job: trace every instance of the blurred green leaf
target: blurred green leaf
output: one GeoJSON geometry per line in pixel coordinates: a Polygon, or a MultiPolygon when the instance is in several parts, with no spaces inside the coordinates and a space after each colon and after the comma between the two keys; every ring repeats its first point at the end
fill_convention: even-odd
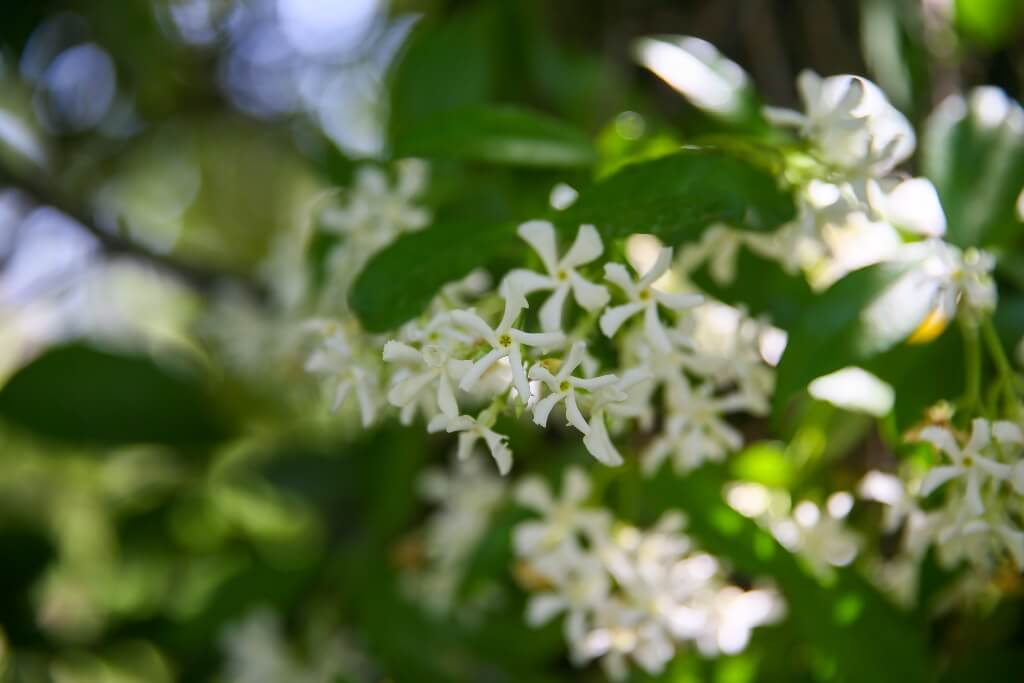
{"type": "Polygon", "coordinates": [[[836,568],[833,580],[820,581],[806,571],[802,564],[762,529],[727,506],[720,495],[726,479],[718,466],[706,466],[681,478],[664,473],[650,481],[647,494],[656,505],[681,509],[689,515],[688,531],[705,550],[727,559],[735,569],[751,577],[770,576],[786,598],[787,623],[816,654],[834,660],[836,681],[922,682],[930,679],[924,634],[908,615],[891,604],[853,567],[836,568]]]}
{"type": "Polygon", "coordinates": [[[943,399],[953,399],[963,394],[965,377],[962,335],[956,325],[950,325],[938,338],[924,345],[901,344],[862,366],[896,389],[893,410],[896,427],[901,433],[923,418],[927,408],[943,399]]]}
{"type": "MultiPolygon", "coordinates": [[[[686,149],[670,156],[628,166],[609,178],[581,191],[577,202],[566,211],[549,216],[569,240],[581,224],[594,224],[606,242],[625,238],[636,232],[652,233],[671,246],[699,238],[706,226],[720,221],[754,230],[768,230],[788,220],[795,213],[791,196],[778,186],[774,176],[732,154],[712,149],[686,149]]],[[[486,226],[469,222],[439,223],[424,231],[406,235],[376,255],[357,278],[349,302],[367,330],[379,333],[393,328],[422,311],[443,284],[467,275],[473,268],[491,264],[499,254],[523,255],[526,247],[517,237],[514,223],[486,226]]]]}
{"type": "Polygon", "coordinates": [[[1022,28],[1021,21],[1024,17],[1024,0],[955,0],[954,7],[955,26],[969,37],[993,47],[998,47],[1020,33],[1022,28]]]}
{"type": "Polygon", "coordinates": [[[786,348],[778,366],[775,400],[776,415],[787,405],[791,396],[816,378],[846,367],[861,365],[890,349],[910,336],[931,310],[935,302],[935,288],[924,279],[917,262],[872,265],[850,273],[823,293],[814,304],[805,310],[801,318],[790,331],[786,348]]]}
{"type": "Polygon", "coordinates": [[[226,438],[228,431],[201,380],[193,374],[158,365],[149,356],[101,350],[79,342],[49,350],[16,373],[0,391],[0,415],[43,436],[69,441],[111,446],[140,443],[192,446],[210,444],[226,438]]]}
{"type": "Polygon", "coordinates": [[[496,21],[493,4],[482,3],[441,23],[424,21],[417,27],[391,73],[389,124],[392,139],[434,114],[488,101],[495,90],[494,75],[496,56],[491,38],[496,21]]]}
{"type": "Polygon", "coordinates": [[[996,87],[986,86],[972,91],[965,100],[957,95],[949,97],[934,111],[925,124],[922,148],[922,165],[925,175],[933,181],[939,193],[948,223],[947,240],[960,246],[987,245],[1005,242],[1019,234],[1023,226],[1016,212],[1016,203],[1024,184],[1024,109],[996,87]]]}
{"type": "Polygon", "coordinates": [[[395,143],[395,155],[402,157],[420,157],[469,160],[511,165],[564,167],[587,166],[595,161],[595,152],[585,135],[568,125],[542,114],[516,107],[491,105],[467,108],[443,112],[430,117],[401,134],[395,143]]]}

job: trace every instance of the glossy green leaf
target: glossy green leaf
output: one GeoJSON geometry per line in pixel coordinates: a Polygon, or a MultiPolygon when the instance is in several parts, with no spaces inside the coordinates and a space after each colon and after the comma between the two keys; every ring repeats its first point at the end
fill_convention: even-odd
{"type": "Polygon", "coordinates": [[[728,560],[732,567],[750,577],[770,576],[784,596],[787,604],[787,624],[815,654],[835,661],[838,681],[922,682],[929,680],[928,661],[924,633],[908,614],[899,610],[884,597],[853,567],[837,568],[831,581],[820,581],[765,531],[727,506],[720,495],[726,480],[718,466],[706,466],[683,477],[670,476],[664,472],[650,481],[646,494],[661,507],[681,509],[688,514],[687,532],[707,551],[728,560]]]}
{"type": "Polygon", "coordinates": [[[401,134],[396,141],[394,153],[400,157],[418,157],[465,160],[523,166],[546,167],[574,167],[591,165],[596,157],[592,145],[583,133],[566,124],[542,114],[521,108],[491,105],[474,107],[442,112],[426,119],[401,134]]]}
{"type": "Polygon", "coordinates": [[[149,356],[107,351],[77,343],[49,350],[17,372],[0,391],[0,416],[44,436],[62,440],[112,446],[142,443],[192,446],[212,443],[225,438],[227,431],[201,381],[191,373],[157,365],[149,356]]]}
{"type": "Polygon", "coordinates": [[[965,100],[959,96],[952,96],[943,102],[927,120],[922,145],[922,164],[924,172],[935,184],[947,217],[947,240],[961,246],[1003,244],[1024,228],[1015,206],[1024,184],[1024,109],[996,87],[987,86],[974,89],[965,100]]]}
{"type": "MultiPolygon", "coordinates": [[[[773,175],[732,154],[713,149],[685,149],[673,155],[630,166],[582,191],[576,203],[566,211],[550,216],[568,242],[582,223],[595,224],[606,243],[638,232],[652,233],[671,246],[698,239],[706,227],[719,221],[753,230],[770,230],[792,217],[794,210],[791,195],[780,187],[773,175]]],[[[357,278],[349,302],[367,330],[378,332],[388,331],[422,311],[442,285],[462,277],[476,267],[494,265],[502,256],[512,258],[525,255],[525,245],[516,236],[515,224],[486,225],[466,221],[439,223],[423,231],[406,235],[374,256],[357,278]]]]}
{"type": "Polygon", "coordinates": [[[816,378],[846,367],[862,365],[887,351],[909,337],[932,309],[936,300],[936,285],[925,277],[916,262],[873,265],[853,272],[836,283],[820,296],[814,304],[805,310],[801,318],[790,331],[786,348],[778,366],[775,400],[776,412],[786,406],[790,397],[816,378]]]}

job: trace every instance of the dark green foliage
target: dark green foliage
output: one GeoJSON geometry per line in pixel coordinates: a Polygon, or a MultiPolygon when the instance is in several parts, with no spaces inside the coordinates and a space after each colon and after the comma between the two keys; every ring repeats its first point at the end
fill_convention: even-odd
{"type": "Polygon", "coordinates": [[[150,443],[190,447],[210,445],[227,437],[229,430],[202,379],[191,369],[159,366],[149,356],[101,350],[78,342],[49,350],[22,369],[0,391],[0,416],[43,436],[68,441],[110,446],[150,443]]]}

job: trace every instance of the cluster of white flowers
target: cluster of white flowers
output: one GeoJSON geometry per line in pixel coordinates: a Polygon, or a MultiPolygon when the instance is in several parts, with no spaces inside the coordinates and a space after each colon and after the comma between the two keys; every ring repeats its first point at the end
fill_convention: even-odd
{"type": "Polygon", "coordinates": [[[830,495],[822,506],[812,500],[801,500],[794,505],[788,492],[783,490],[773,490],[754,482],[735,482],[726,487],[725,497],[728,504],[739,513],[754,520],[771,534],[782,546],[803,558],[810,569],[818,575],[827,576],[831,567],[842,567],[851,564],[857,557],[863,545],[863,539],[845,523],[855,501],[849,492],[838,491],[830,495]]]}
{"type": "Polygon", "coordinates": [[[403,575],[403,583],[407,593],[434,613],[443,614],[451,609],[471,554],[490,527],[491,518],[497,507],[506,499],[507,487],[505,481],[483,467],[478,459],[456,460],[450,473],[438,468],[428,469],[420,479],[420,493],[424,500],[437,507],[426,520],[421,534],[415,545],[423,551],[417,552],[403,575]]]}
{"type": "Polygon", "coordinates": [[[797,218],[770,234],[745,232],[718,225],[708,230],[701,242],[687,249],[680,261],[687,273],[708,262],[711,277],[722,284],[735,279],[737,251],[744,246],[761,257],[778,262],[789,272],[803,271],[812,285],[822,290],[851,271],[875,263],[914,257],[926,257],[931,274],[945,282],[936,304],[947,321],[959,310],[969,314],[990,312],[995,306],[995,289],[991,276],[994,260],[978,250],[963,251],[942,241],[947,220],[934,185],[927,178],[901,176],[895,169],[915,152],[916,136],[910,122],[890,104],[878,86],[859,76],[843,75],[822,78],[810,71],[802,73],[797,81],[805,112],[766,107],[765,116],[776,125],[795,128],[807,145],[807,156],[793,156],[789,173],[796,189],[797,218]]]}
{"type": "Polygon", "coordinates": [[[901,534],[900,554],[884,563],[879,573],[901,599],[910,599],[916,590],[918,569],[928,547],[935,547],[941,564],[950,568],[965,563],[974,570],[969,580],[990,581],[1008,561],[1018,573],[1024,571],[1024,448],[1024,434],[1018,424],[1006,420],[992,421],[975,417],[969,436],[947,426],[930,425],[920,430],[916,439],[932,445],[938,461],[919,478],[905,482],[897,477],[879,472],[870,472],[861,483],[861,496],[886,505],[883,531],[901,534]],[[942,499],[939,505],[931,504],[933,494],[942,499]]]}
{"type": "Polygon", "coordinates": [[[621,290],[626,303],[610,306],[611,294],[605,285],[586,279],[580,268],[598,260],[605,248],[594,226],[581,226],[574,241],[561,259],[558,255],[556,230],[550,222],[532,221],[519,226],[519,234],[537,253],[545,272],[521,269],[510,272],[500,283],[497,295],[482,299],[478,308],[435,308],[419,322],[404,326],[397,338],[386,343],[383,358],[394,367],[388,395],[389,403],[405,412],[423,412],[430,430],[460,433],[460,457],[468,457],[473,442],[483,440],[502,473],[509,471],[512,459],[506,438],[494,429],[499,413],[514,406],[529,409],[537,426],[547,427],[552,410],[561,405],[569,425],[582,434],[585,446],[595,458],[611,466],[623,462],[607,431],[606,418],[627,407],[630,389],[649,378],[645,367],[597,375],[598,362],[588,354],[586,338],[597,320],[603,334],[613,338],[629,319],[641,314],[643,336],[656,349],[673,347],[659,308],[673,314],[696,305],[702,298],[693,294],[670,294],[650,287],[670,266],[671,249],[665,249],[656,267],[635,281],[621,264],[605,265],[605,278],[621,290]],[[550,292],[538,313],[539,330],[530,330],[527,295],[542,291],[550,292]],[[575,331],[568,333],[563,329],[569,295],[586,316],[575,331]],[[465,405],[485,403],[486,407],[475,415],[466,414],[465,405]]]}
{"type": "Polygon", "coordinates": [[[544,272],[522,269],[510,271],[492,294],[479,298],[474,308],[436,304],[422,319],[406,325],[384,348],[384,360],[393,368],[387,399],[407,420],[416,412],[423,413],[429,431],[460,433],[460,457],[468,457],[475,441],[483,441],[503,474],[510,469],[513,458],[505,437],[494,428],[499,414],[526,409],[538,426],[547,427],[556,407],[564,413],[567,426],[580,433],[586,449],[600,462],[613,466],[623,463],[611,435],[631,423],[652,429],[655,393],[663,396],[664,417],[644,457],[647,471],[652,473],[670,454],[679,471],[695,468],[707,460],[719,460],[742,445],[742,435],[722,418],[729,412],[766,413],[774,376],[759,350],[764,325],[736,313],[728,336],[700,342],[701,326],[692,314],[705,297],[664,284],[673,262],[672,248],[655,246],[651,262],[636,277],[621,263],[604,263],[604,284],[587,278],[605,249],[594,226],[582,225],[568,250],[559,257],[556,227],[545,221],[531,221],[519,226],[519,236],[535,250],[544,272]],[[587,350],[598,333],[612,340],[619,362],[607,368],[587,350]],[[539,310],[534,331],[527,296],[539,292],[548,293],[539,310]],[[465,408],[475,404],[485,407],[473,416],[465,408]],[[566,310],[570,300],[577,305],[571,316],[566,310]]]}
{"type": "Polygon", "coordinates": [[[560,498],[555,497],[541,478],[526,477],[516,490],[518,502],[541,516],[521,523],[514,529],[514,544],[535,592],[527,607],[527,621],[536,627],[564,614],[564,632],[573,662],[578,665],[599,659],[608,676],[619,681],[628,675],[630,660],[649,674],[660,674],[682,644],[692,643],[704,656],[741,652],[756,627],[780,619],[785,607],[778,593],[769,587],[744,590],[729,583],[719,561],[700,551],[682,531],[685,521],[681,513],[667,512],[652,528],[644,530],[616,521],[606,509],[586,506],[591,484],[582,469],[567,469],[560,498]]]}

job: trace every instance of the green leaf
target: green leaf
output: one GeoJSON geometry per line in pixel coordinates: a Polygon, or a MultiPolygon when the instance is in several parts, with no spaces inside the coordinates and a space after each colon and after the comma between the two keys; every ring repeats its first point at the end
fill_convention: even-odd
{"type": "MultiPolygon", "coordinates": [[[[795,212],[790,194],[779,187],[773,174],[721,149],[690,149],[656,160],[630,165],[608,178],[582,190],[576,203],[564,212],[550,215],[566,241],[571,240],[580,224],[595,224],[606,244],[638,232],[652,233],[671,246],[698,239],[706,227],[719,221],[752,230],[769,230],[790,219],[795,212]]],[[[474,267],[493,266],[499,261],[508,264],[524,257],[526,247],[516,235],[515,224],[486,225],[464,221],[439,223],[426,230],[404,236],[377,254],[357,277],[349,302],[367,330],[374,332],[388,331],[422,311],[442,285],[467,275],[474,267]]]]}
{"type": "Polygon", "coordinates": [[[824,292],[812,306],[805,310],[801,318],[790,331],[786,349],[778,366],[775,400],[776,413],[786,406],[789,398],[816,378],[846,367],[861,365],[887,351],[909,337],[932,309],[936,300],[936,286],[924,277],[917,262],[872,265],[851,273],[824,292]]]}
{"type": "Polygon", "coordinates": [[[496,22],[492,4],[485,4],[460,13],[442,23],[423,22],[416,29],[390,75],[389,129],[392,138],[434,114],[488,101],[494,92],[495,49],[490,39],[496,22]]]}
{"type": "Polygon", "coordinates": [[[922,147],[922,166],[925,174],[936,186],[947,217],[947,240],[960,246],[987,245],[1005,242],[1019,234],[1023,226],[1016,210],[1016,203],[1024,183],[1024,109],[999,89],[987,86],[972,91],[966,100],[955,95],[944,101],[926,121],[922,147]]]}
{"type": "Polygon", "coordinates": [[[546,167],[573,167],[590,165],[595,161],[596,155],[587,137],[576,129],[548,116],[517,107],[484,105],[438,113],[424,120],[401,134],[395,142],[395,155],[401,157],[421,157],[475,161],[512,165],[546,167]]]}
{"type": "Polygon", "coordinates": [[[923,418],[926,409],[943,399],[953,400],[962,395],[965,383],[964,354],[962,336],[957,325],[951,325],[936,339],[924,345],[901,344],[864,365],[864,369],[868,370],[895,388],[893,411],[896,429],[901,433],[923,418]]]}
{"type": "Polygon", "coordinates": [[[854,567],[836,568],[833,580],[821,581],[806,571],[802,564],[752,521],[741,516],[723,502],[721,494],[726,479],[718,466],[706,466],[681,478],[664,472],[649,481],[647,495],[658,507],[683,509],[688,515],[687,533],[694,537],[703,549],[727,559],[736,570],[749,577],[771,577],[785,597],[787,608],[786,623],[815,655],[832,660],[839,681],[866,681],[921,682],[929,680],[926,644],[923,631],[909,616],[892,605],[854,567]]]}
{"type": "Polygon", "coordinates": [[[0,392],[0,416],[44,436],[67,441],[113,446],[140,443],[193,446],[213,443],[227,437],[227,431],[202,383],[192,374],[158,365],[148,356],[95,349],[80,342],[49,350],[16,373],[0,392]]]}
{"type": "Polygon", "coordinates": [[[1024,17],[1024,0],[956,0],[954,6],[955,26],[969,37],[993,47],[1001,46],[1021,31],[1021,21],[1024,17]]]}

